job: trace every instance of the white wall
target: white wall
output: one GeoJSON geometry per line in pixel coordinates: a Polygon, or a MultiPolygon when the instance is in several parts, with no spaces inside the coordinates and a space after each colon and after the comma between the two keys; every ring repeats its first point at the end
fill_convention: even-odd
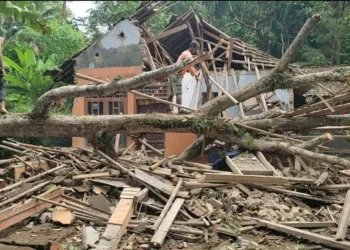
{"type": "MultiPolygon", "coordinates": [[[[197,84],[195,78],[188,73],[186,73],[183,78],[182,83],[182,105],[187,107],[194,108],[195,106],[195,92],[197,84]]],[[[256,75],[254,71],[241,71],[238,84],[240,88],[241,88],[251,83],[256,80],[256,75]]],[[[289,90],[278,89],[277,92],[281,98],[287,105],[287,109],[289,110],[289,90]]],[[[232,118],[239,115],[239,109],[237,105],[235,105],[228,109],[228,116],[232,118]]],[[[231,74],[228,74],[228,91],[233,92],[236,90],[234,84],[231,74]]],[[[206,85],[204,79],[202,79],[200,89],[201,93],[206,93],[206,85]]],[[[218,83],[221,84],[222,82],[222,72],[218,72],[218,83]]],[[[212,83],[212,92],[218,92],[218,88],[212,83]]],[[[260,75],[263,76],[269,71],[264,71],[260,70],[260,75]]],[[[278,98],[275,94],[270,100],[278,100],[278,98]]],[[[210,71],[212,79],[215,79],[214,73],[210,71]]],[[[178,109],[175,107],[175,112],[178,109]]],[[[200,99],[203,98],[201,94],[200,99]]],[[[175,102],[175,97],[173,101],[175,102]]]]}

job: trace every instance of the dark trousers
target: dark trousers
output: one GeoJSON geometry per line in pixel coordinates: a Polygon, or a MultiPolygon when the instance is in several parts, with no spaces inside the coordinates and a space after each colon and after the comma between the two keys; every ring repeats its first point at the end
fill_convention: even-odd
{"type": "Polygon", "coordinates": [[[4,101],[5,99],[5,94],[6,96],[5,89],[5,80],[3,79],[3,75],[0,75],[0,101],[4,101]]]}

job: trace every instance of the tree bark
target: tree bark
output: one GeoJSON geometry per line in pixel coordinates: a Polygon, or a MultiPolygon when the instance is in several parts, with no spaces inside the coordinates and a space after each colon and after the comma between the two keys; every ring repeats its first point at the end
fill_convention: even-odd
{"type": "MultiPolygon", "coordinates": [[[[348,81],[350,76],[350,67],[345,67],[345,68],[328,71],[317,73],[292,77],[279,73],[270,74],[266,76],[264,76],[243,88],[241,88],[237,91],[230,94],[239,102],[243,102],[260,94],[268,92],[272,92],[277,89],[287,89],[296,88],[305,85],[313,85],[319,82],[326,81],[348,81]]],[[[219,114],[228,108],[230,108],[233,104],[232,100],[226,95],[222,95],[206,103],[200,107],[196,112],[214,116],[219,114]]]]}
{"type": "Polygon", "coordinates": [[[319,161],[327,162],[327,163],[341,166],[346,168],[350,168],[350,161],[334,156],[319,153],[315,153],[290,144],[288,143],[276,141],[271,141],[261,140],[257,139],[255,140],[249,137],[245,136],[242,138],[237,138],[226,136],[220,135],[218,138],[223,141],[229,141],[233,142],[242,147],[247,148],[251,150],[254,150],[266,152],[270,152],[283,151],[289,154],[296,155],[319,161]]]}
{"type": "Polygon", "coordinates": [[[257,128],[264,130],[276,130],[280,129],[284,131],[296,131],[304,129],[309,129],[318,127],[329,126],[347,126],[350,122],[350,115],[326,115],[328,116],[310,117],[302,117],[280,118],[276,118],[260,120],[254,120],[245,122],[241,122],[244,124],[252,127],[257,128]]]}
{"type": "Polygon", "coordinates": [[[301,148],[309,150],[315,148],[315,147],[331,140],[333,140],[332,134],[326,133],[322,135],[314,138],[310,140],[300,144],[296,145],[297,146],[301,148]]]}
{"type": "Polygon", "coordinates": [[[167,75],[180,70],[185,67],[189,65],[193,65],[198,63],[211,57],[211,53],[208,53],[202,56],[192,59],[188,59],[181,62],[148,72],[143,73],[134,77],[127,79],[121,79],[118,76],[109,83],[100,84],[98,85],[94,84],[81,86],[66,86],[54,89],[47,92],[38,99],[31,114],[32,118],[47,116],[48,111],[51,103],[60,99],[69,98],[88,96],[100,96],[111,95],[117,92],[122,91],[126,91],[140,87],[147,84],[164,75],[167,75]]]}

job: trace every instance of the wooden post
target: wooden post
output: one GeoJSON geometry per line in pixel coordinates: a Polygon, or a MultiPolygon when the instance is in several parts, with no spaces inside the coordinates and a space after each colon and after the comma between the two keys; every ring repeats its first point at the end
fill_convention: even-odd
{"type": "MultiPolygon", "coordinates": [[[[263,108],[264,112],[267,112],[268,110],[268,109],[265,98],[263,94],[260,94],[260,98],[263,108]]],[[[255,63],[255,68],[257,79],[260,79],[260,76],[258,68],[256,64],[255,63]]],[[[248,61],[249,63],[249,58],[248,57],[248,61]]],[[[249,65],[251,64],[247,64],[249,65]]]]}
{"type": "Polygon", "coordinates": [[[342,213],[339,220],[337,232],[335,238],[337,241],[341,241],[344,240],[347,230],[348,224],[349,226],[350,208],[350,188],[347,192],[344,202],[342,213]]]}
{"type": "Polygon", "coordinates": [[[151,240],[152,244],[156,247],[161,247],[172,224],[182,206],[184,202],[184,199],[178,198],[177,198],[164,219],[151,240]]]}
{"type": "Polygon", "coordinates": [[[175,199],[177,194],[182,186],[183,180],[184,179],[180,178],[173,192],[167,202],[161,213],[158,218],[154,224],[152,228],[153,230],[157,230],[160,224],[163,220],[166,214],[170,208],[172,204],[175,199]]]}
{"type": "MultiPolygon", "coordinates": [[[[235,91],[238,91],[239,90],[239,86],[237,80],[234,69],[231,69],[230,72],[231,72],[231,76],[232,76],[235,87],[235,91]]],[[[240,115],[243,120],[245,117],[244,109],[243,104],[244,103],[239,103],[240,115]]]]}
{"type": "Polygon", "coordinates": [[[140,192],[141,188],[125,188],[122,193],[120,197],[121,198],[118,204],[109,220],[103,235],[102,238],[100,238],[98,246],[94,249],[99,250],[105,250],[107,249],[114,250],[118,249],[118,245],[121,239],[125,232],[127,226],[130,220],[134,210],[134,197],[140,192]]]}

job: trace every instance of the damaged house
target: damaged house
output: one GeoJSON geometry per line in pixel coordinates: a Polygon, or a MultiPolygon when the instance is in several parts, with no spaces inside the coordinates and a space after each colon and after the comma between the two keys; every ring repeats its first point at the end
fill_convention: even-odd
{"type": "MultiPolygon", "coordinates": [[[[182,85],[183,91],[183,106],[192,111],[213,98],[234,91],[247,85],[265,74],[276,65],[278,59],[267,54],[238,39],[230,37],[201,18],[191,9],[181,16],[171,18],[170,22],[164,31],[156,35],[144,24],[156,12],[146,4],[141,6],[131,17],[120,21],[108,32],[66,61],[59,69],[46,72],[46,74],[51,75],[55,81],[61,81],[72,84],[84,85],[91,81],[81,76],[87,76],[107,82],[118,76],[129,78],[142,72],[157,69],[174,63],[182,52],[187,49],[191,40],[197,40],[201,45],[200,54],[211,51],[218,43],[220,39],[224,39],[223,43],[215,52],[211,60],[201,63],[198,68],[200,81],[198,84],[189,74],[185,74],[182,85]]],[[[165,112],[166,100],[169,93],[169,80],[165,79],[161,82],[155,82],[142,88],[127,92],[120,92],[114,96],[96,97],[92,93],[90,97],[79,97],[75,99],[72,114],[77,115],[111,115],[138,114],[152,112],[165,112]]],[[[294,109],[294,91],[278,89],[272,93],[266,93],[229,108],[221,116],[230,118],[269,114],[269,117],[275,117],[283,113],[294,109]]],[[[159,150],[164,150],[164,156],[178,155],[196,140],[197,134],[165,132],[167,133],[148,133],[143,135],[149,144],[159,150]]],[[[116,147],[125,148],[132,144],[132,139],[124,135],[118,135],[119,143],[116,147]]],[[[73,138],[72,146],[90,146],[90,141],[84,138],[73,138]]],[[[291,72],[295,67],[291,64],[290,68],[291,72]]]]}

